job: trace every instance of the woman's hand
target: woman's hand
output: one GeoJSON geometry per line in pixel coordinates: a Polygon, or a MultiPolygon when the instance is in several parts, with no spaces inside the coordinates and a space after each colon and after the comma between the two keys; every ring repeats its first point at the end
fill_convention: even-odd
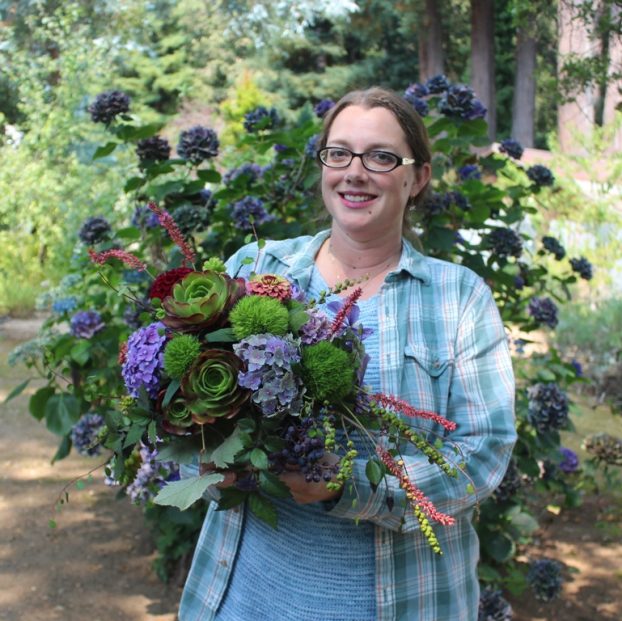
{"type": "Polygon", "coordinates": [[[225,478],[220,482],[214,485],[219,489],[224,489],[229,487],[235,484],[237,480],[237,473],[230,470],[217,470],[213,463],[201,463],[199,466],[199,471],[200,475],[214,473],[222,474],[225,478]]]}
{"type": "MultiPolygon", "coordinates": [[[[279,475],[280,480],[284,482],[289,488],[293,498],[298,504],[305,504],[336,499],[342,494],[341,489],[337,490],[331,490],[327,489],[325,481],[315,482],[310,482],[306,481],[305,476],[300,470],[290,470],[279,475]]],[[[331,453],[326,453],[319,464],[328,468],[336,464],[339,460],[338,456],[331,453]]]]}

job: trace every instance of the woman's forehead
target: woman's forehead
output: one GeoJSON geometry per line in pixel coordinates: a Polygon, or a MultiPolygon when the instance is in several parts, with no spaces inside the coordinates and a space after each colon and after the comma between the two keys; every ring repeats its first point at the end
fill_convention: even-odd
{"type": "Polygon", "coordinates": [[[334,119],[328,134],[328,142],[336,141],[349,144],[362,143],[373,147],[384,146],[406,146],[406,137],[395,115],[389,109],[382,107],[365,108],[357,105],[352,105],[343,109],[334,119]]]}

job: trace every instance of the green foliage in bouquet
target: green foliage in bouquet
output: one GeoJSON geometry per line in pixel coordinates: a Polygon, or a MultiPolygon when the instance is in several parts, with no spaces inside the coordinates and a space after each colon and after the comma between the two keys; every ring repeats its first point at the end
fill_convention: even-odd
{"type": "MultiPolygon", "coordinates": [[[[280,117],[296,119],[290,124],[271,123],[274,114],[257,110],[248,120],[249,129],[224,153],[214,132],[200,125],[182,132],[176,156],[165,150],[157,128],[118,116],[105,126],[111,137],[94,157],[114,158],[116,149],[126,144],[136,148],[136,166],[125,184],[126,201],[136,206],[125,227],[78,245],[67,279],[70,284],[50,294],[57,309],[46,327],[40,347],[27,359],[49,382],[31,398],[31,411],[61,436],[60,458],[72,448],[71,430],[90,410],[99,411],[108,429],[102,448],[114,454],[109,473],[127,489],[136,470],[128,461],[141,441],[156,447],[159,420],[178,433],[159,456],[163,463],[173,457],[179,463],[191,461],[199,452],[218,469],[244,460],[257,475],[254,480],[269,497],[288,493],[269,467],[270,454],[282,450],[284,439],[265,417],[261,447],[256,443],[258,427],[244,412],[244,407],[268,407],[270,396],[256,392],[245,403],[239,393],[215,418],[223,436],[192,433],[198,424],[204,432],[211,423],[196,419],[200,414],[192,399],[211,399],[215,390],[229,390],[228,373],[220,362],[200,372],[196,349],[185,336],[204,339],[213,332],[211,347],[228,352],[240,337],[218,319],[207,319],[214,308],[227,314],[234,306],[227,279],[222,276],[222,261],[251,238],[285,238],[317,230],[315,185],[319,176],[314,160],[313,138],[319,131],[319,121],[307,106],[297,113],[280,117]],[[129,337],[136,333],[165,359],[162,367],[151,369],[131,398],[123,397],[127,387],[116,361],[129,337]],[[70,324],[77,312],[98,311],[105,326],[87,338],[55,329],[70,324]],[[130,252],[139,274],[158,274],[154,281],[128,279],[125,264],[130,252]],[[88,246],[99,256],[111,251],[96,271],[85,255],[88,246]],[[204,269],[186,283],[182,280],[201,264],[204,269]],[[182,447],[186,432],[195,439],[195,445],[182,447]],[[234,165],[228,171],[216,162],[220,159],[234,165]],[[145,206],[150,200],[159,205],[154,212],[145,206]],[[201,295],[215,296],[204,306],[201,295]],[[188,331],[190,335],[173,335],[171,331],[188,331]]],[[[481,580],[521,590],[526,583],[516,559],[517,546],[527,541],[538,524],[528,502],[534,490],[562,495],[570,505],[581,501],[575,477],[558,433],[572,426],[566,388],[579,377],[577,369],[551,348],[546,355],[522,355],[532,333],[556,329],[558,305],[570,299],[573,284],[592,275],[586,264],[571,263],[554,239],[532,237],[529,216],[545,211],[549,197],[564,191],[546,167],[521,163],[522,148],[514,140],[503,140],[498,150],[488,147],[483,109],[468,87],[451,84],[441,75],[423,84],[412,84],[404,94],[422,115],[432,139],[434,180],[425,201],[414,210],[414,229],[426,254],[468,265],[489,283],[506,324],[512,332],[517,371],[517,426],[519,437],[511,468],[494,496],[481,504],[477,525],[482,541],[481,580]],[[557,264],[553,274],[546,268],[552,256],[557,264]]],[[[412,433],[411,441],[441,463],[436,453],[403,425],[402,417],[382,402],[367,422],[372,431],[383,416],[396,434],[412,433]]],[[[328,410],[307,429],[328,450],[336,440],[334,421],[328,410]]],[[[369,462],[368,478],[379,481],[385,475],[400,477],[399,458],[385,455],[369,462]]],[[[313,399],[334,402],[349,397],[344,383],[323,376],[313,399]]],[[[223,476],[215,472],[202,477],[201,487],[180,494],[187,507],[223,476]]],[[[286,332],[297,333],[305,321],[304,310],[290,301],[286,332]]],[[[237,489],[223,495],[225,504],[236,505],[247,492],[237,489]]],[[[270,517],[269,505],[254,499],[250,508],[270,517]]],[[[319,371],[308,352],[300,367],[319,371]]],[[[344,457],[354,459],[357,450],[346,443],[344,457]]],[[[356,351],[343,367],[357,369],[356,351]]],[[[347,458],[336,480],[347,478],[347,458]]],[[[96,319],[83,325],[84,330],[100,325],[96,319]]]]}

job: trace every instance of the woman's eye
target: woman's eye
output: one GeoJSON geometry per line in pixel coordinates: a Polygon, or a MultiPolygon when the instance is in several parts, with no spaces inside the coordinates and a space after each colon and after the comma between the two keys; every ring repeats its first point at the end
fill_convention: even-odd
{"type": "Polygon", "coordinates": [[[328,153],[329,158],[332,160],[342,160],[348,158],[349,156],[348,152],[344,150],[340,149],[331,149],[328,153]]]}
{"type": "Polygon", "coordinates": [[[391,164],[395,162],[395,156],[389,153],[378,151],[372,151],[369,155],[371,160],[379,164],[391,164]]]}

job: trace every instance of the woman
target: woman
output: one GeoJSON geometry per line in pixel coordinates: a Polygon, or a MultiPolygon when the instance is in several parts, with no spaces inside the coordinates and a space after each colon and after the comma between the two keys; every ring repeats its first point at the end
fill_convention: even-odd
{"type": "Polygon", "coordinates": [[[248,271],[284,274],[311,296],[345,278],[363,279],[360,321],[374,333],[364,341],[371,358],[364,380],[372,389],[401,397],[416,407],[437,412],[459,425],[450,437],[459,450],[476,493],[468,494],[465,477],[449,478],[415,451],[404,458],[410,475],[441,511],[456,517],[456,525],[435,527],[444,555],[438,556],[431,550],[395,479],[373,491],[364,473],[366,457],[355,460],[354,485],[337,492],[327,490],[325,483],[309,483],[296,471],[282,475],[294,498],[278,502],[279,526],[276,531],[242,509],[218,512],[209,508],[180,605],[180,621],[234,620],[299,621],[469,621],[477,619],[479,591],[476,568],[480,546],[472,524],[474,506],[492,492],[502,479],[515,441],[513,414],[514,385],[505,332],[490,292],[479,276],[462,267],[422,256],[406,239],[408,211],[423,194],[431,177],[430,147],[423,123],[409,103],[391,92],[376,88],[347,94],[327,115],[318,155],[322,168],[321,187],[324,204],[331,218],[330,230],[314,236],[267,243],[259,254],[259,265],[249,267],[243,259],[257,256],[257,245],[243,247],[228,261],[229,274],[246,276],[248,271]]]}

